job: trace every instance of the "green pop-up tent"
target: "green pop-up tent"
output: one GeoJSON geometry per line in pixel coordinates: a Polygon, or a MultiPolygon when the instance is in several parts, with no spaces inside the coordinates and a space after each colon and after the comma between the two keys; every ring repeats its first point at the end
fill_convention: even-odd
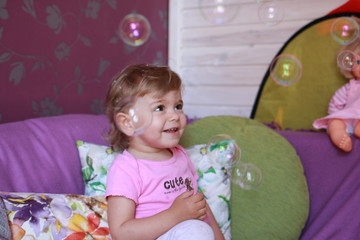
{"type": "Polygon", "coordinates": [[[344,44],[334,38],[332,31],[333,24],[337,19],[347,17],[353,18],[356,17],[360,18],[360,13],[348,12],[332,14],[322,17],[311,22],[298,31],[287,41],[274,58],[287,55],[299,61],[301,69],[300,78],[292,84],[280,84],[274,80],[271,64],[264,77],[261,85],[251,114],[251,118],[267,123],[271,123],[276,122],[281,128],[300,129],[312,129],[312,122],[316,119],[327,115],[328,104],[334,92],[348,81],[340,72],[337,62],[337,57],[340,49],[344,44]]]}

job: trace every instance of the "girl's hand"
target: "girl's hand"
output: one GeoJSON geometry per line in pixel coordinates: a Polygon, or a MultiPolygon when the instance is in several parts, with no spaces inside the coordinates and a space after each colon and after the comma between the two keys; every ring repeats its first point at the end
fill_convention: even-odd
{"type": "Polygon", "coordinates": [[[190,190],[192,191],[187,191],[178,196],[174,201],[169,209],[169,211],[177,217],[179,221],[182,221],[191,219],[195,219],[204,220],[206,216],[207,209],[206,206],[206,202],[202,193],[198,193],[194,195],[194,190],[190,190]]]}

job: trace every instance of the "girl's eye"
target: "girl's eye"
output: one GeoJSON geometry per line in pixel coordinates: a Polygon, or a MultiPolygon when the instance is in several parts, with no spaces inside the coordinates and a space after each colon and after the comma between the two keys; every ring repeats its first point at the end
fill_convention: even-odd
{"type": "Polygon", "coordinates": [[[163,111],[164,110],[164,106],[160,105],[161,106],[156,107],[155,111],[163,111]]]}
{"type": "Polygon", "coordinates": [[[175,109],[178,110],[182,110],[183,108],[183,104],[179,104],[177,105],[176,105],[175,109]]]}

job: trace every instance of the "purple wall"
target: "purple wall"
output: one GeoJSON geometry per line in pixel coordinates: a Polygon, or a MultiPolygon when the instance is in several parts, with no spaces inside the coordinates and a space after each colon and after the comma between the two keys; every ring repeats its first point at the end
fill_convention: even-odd
{"type": "Polygon", "coordinates": [[[167,64],[168,40],[168,0],[151,1],[135,0],[128,1],[106,0],[75,0],[69,1],[47,0],[26,0],[18,1],[2,0],[6,5],[1,6],[0,21],[0,123],[15,121],[37,117],[73,113],[103,113],[103,100],[105,96],[108,84],[113,75],[129,64],[138,63],[149,63],[161,65],[167,64]],[[121,20],[129,13],[137,13],[146,17],[150,22],[152,29],[152,33],[148,41],[137,47],[127,45],[119,38],[118,27],[121,20]]]}

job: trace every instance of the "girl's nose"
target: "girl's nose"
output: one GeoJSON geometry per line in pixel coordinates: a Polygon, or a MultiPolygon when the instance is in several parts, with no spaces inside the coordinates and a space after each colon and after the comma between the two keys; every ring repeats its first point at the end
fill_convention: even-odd
{"type": "Polygon", "coordinates": [[[175,110],[171,110],[169,113],[169,118],[171,121],[178,120],[180,117],[179,113],[180,115],[180,113],[175,110]]]}

